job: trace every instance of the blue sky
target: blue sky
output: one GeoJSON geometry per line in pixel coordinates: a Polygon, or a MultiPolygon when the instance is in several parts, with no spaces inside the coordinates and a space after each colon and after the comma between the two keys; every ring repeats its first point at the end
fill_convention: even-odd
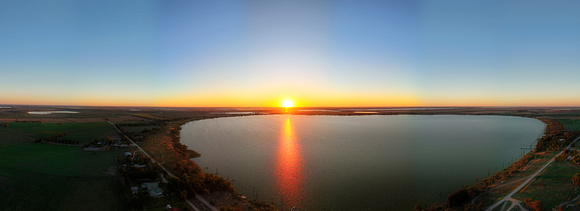
{"type": "Polygon", "coordinates": [[[114,105],[143,106],[273,106],[287,98],[295,99],[297,106],[477,106],[580,106],[580,85],[577,81],[580,75],[580,3],[573,1],[290,1],[179,1],[17,1],[5,0],[0,2],[0,83],[5,86],[0,95],[3,104],[114,105]]]}

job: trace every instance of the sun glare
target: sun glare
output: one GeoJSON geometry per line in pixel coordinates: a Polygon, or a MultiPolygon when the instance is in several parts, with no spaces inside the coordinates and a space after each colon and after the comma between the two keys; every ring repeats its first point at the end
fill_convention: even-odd
{"type": "Polygon", "coordinates": [[[294,103],[290,100],[284,100],[282,104],[282,107],[289,108],[294,106],[294,103]]]}

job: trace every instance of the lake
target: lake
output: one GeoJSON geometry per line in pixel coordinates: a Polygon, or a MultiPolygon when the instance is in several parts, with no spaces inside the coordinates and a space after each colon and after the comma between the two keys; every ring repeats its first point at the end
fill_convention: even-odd
{"type": "Polygon", "coordinates": [[[75,114],[80,112],[72,111],[30,111],[27,113],[35,115],[41,115],[58,114],[75,114]]]}
{"type": "Polygon", "coordinates": [[[185,124],[181,132],[181,142],[203,155],[193,160],[206,172],[215,173],[233,182],[238,192],[252,199],[275,203],[280,208],[288,209],[295,207],[301,210],[410,210],[417,201],[422,204],[443,203],[447,195],[464,185],[468,185],[485,178],[507,166],[521,157],[523,148],[534,147],[537,138],[542,135],[545,125],[539,120],[527,118],[502,116],[423,115],[369,116],[313,116],[291,115],[266,115],[262,116],[231,117],[196,121],[185,124]]]}

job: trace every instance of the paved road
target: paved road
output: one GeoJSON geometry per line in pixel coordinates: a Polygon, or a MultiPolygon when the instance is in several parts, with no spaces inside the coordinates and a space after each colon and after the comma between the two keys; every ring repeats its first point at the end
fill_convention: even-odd
{"type": "MultiPolygon", "coordinates": [[[[512,201],[518,203],[519,203],[519,200],[513,199],[512,196],[516,194],[518,192],[542,172],[550,165],[554,162],[556,157],[560,156],[565,150],[570,148],[576,141],[580,139],[580,136],[573,141],[563,150],[554,157],[540,169],[536,172],[523,183],[502,199],[485,210],[487,211],[491,211],[495,209],[498,206],[504,203],[508,204],[507,203],[507,201],[512,201]]],[[[504,211],[505,204],[504,204],[500,211],[504,211]]],[[[509,210],[515,206],[511,206],[506,210],[509,210]]]]}
{"type": "MultiPolygon", "coordinates": [[[[220,211],[215,207],[213,206],[199,195],[195,194],[195,198],[193,199],[187,199],[185,200],[187,204],[195,210],[198,211],[203,210],[220,211]],[[201,206],[200,204],[201,201],[201,206]]],[[[166,172],[169,176],[174,177],[175,177],[173,174],[166,169],[158,162],[151,156],[141,147],[138,145],[131,139],[118,129],[114,124],[109,121],[107,122],[110,124],[121,134],[135,146],[145,155],[153,161],[166,172]]],[[[164,178],[162,180],[166,181],[164,178]]]]}
{"type": "Polygon", "coordinates": [[[112,123],[108,121],[109,125],[110,124],[121,134],[135,146],[145,155],[153,161],[166,172],[169,176],[174,177],[176,177],[175,176],[161,165],[141,147],[138,145],[132,140],[122,132],[112,123]]]}
{"type": "MultiPolygon", "coordinates": [[[[501,188],[505,186],[511,185],[515,183],[518,183],[524,180],[525,180],[531,176],[529,176],[516,180],[498,185],[494,187],[489,190],[488,191],[488,192],[497,189],[501,188]]],[[[477,206],[476,200],[477,201],[480,196],[481,198],[481,194],[472,199],[471,204],[475,206],[477,206]]]]}

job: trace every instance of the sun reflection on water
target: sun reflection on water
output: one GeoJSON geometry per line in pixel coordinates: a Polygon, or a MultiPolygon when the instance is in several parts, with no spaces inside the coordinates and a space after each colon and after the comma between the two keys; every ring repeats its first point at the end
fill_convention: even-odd
{"type": "Polygon", "coordinates": [[[285,207],[292,207],[294,206],[299,207],[301,203],[303,195],[303,177],[302,173],[303,167],[302,158],[300,152],[300,146],[291,124],[290,116],[288,116],[284,125],[283,131],[281,135],[277,153],[276,172],[276,187],[277,194],[281,197],[281,201],[285,207]]]}

